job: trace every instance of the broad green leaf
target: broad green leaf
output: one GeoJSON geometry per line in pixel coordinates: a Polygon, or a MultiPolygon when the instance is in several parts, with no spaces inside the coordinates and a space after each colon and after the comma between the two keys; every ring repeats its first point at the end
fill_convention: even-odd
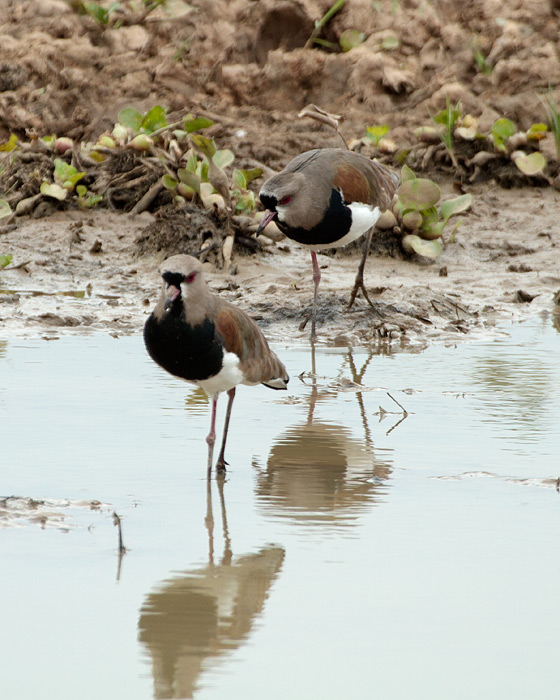
{"type": "Polygon", "coordinates": [[[146,113],[142,119],[140,127],[143,132],[150,134],[159,129],[167,126],[166,114],[166,110],[159,105],[155,105],[146,113]]]}
{"type": "Polygon", "coordinates": [[[235,193],[236,197],[236,203],[235,208],[236,212],[243,214],[248,214],[253,212],[255,208],[255,197],[253,191],[238,191],[235,193]]]}
{"type": "Polygon", "coordinates": [[[85,172],[78,172],[76,168],[63,160],[58,158],[54,160],[55,169],[54,167],[54,174],[55,182],[62,185],[65,189],[73,190],[76,184],[85,176],[85,172]]]}
{"type": "Polygon", "coordinates": [[[434,240],[442,236],[445,223],[442,221],[432,220],[428,222],[425,222],[421,229],[420,236],[424,239],[430,240],[434,240]]]}
{"type": "Polygon", "coordinates": [[[238,169],[234,169],[232,176],[233,183],[238,187],[242,189],[246,189],[247,183],[245,176],[242,171],[238,169]]]}
{"type": "Polygon", "coordinates": [[[212,158],[217,150],[216,146],[213,139],[204,136],[199,134],[192,134],[191,139],[196,148],[197,148],[208,158],[212,158]]]}
{"type": "Polygon", "coordinates": [[[506,118],[499,118],[493,125],[491,129],[491,133],[495,149],[504,152],[508,151],[505,144],[508,139],[515,133],[516,129],[515,123],[506,118]]]}
{"type": "Polygon", "coordinates": [[[131,129],[134,133],[138,133],[141,127],[143,118],[142,114],[138,110],[131,108],[125,108],[119,112],[117,119],[118,119],[118,123],[127,128],[131,129]]]}
{"type": "Polygon", "coordinates": [[[10,264],[14,256],[10,255],[0,255],[0,269],[4,268],[5,267],[10,264]]]}
{"type": "Polygon", "coordinates": [[[18,139],[17,135],[12,133],[9,138],[8,141],[0,145],[0,152],[9,152],[15,149],[16,145],[17,145],[18,139]]]}
{"type": "Polygon", "coordinates": [[[531,126],[527,132],[527,138],[533,140],[539,140],[545,137],[546,133],[548,129],[547,125],[543,123],[536,123],[531,125],[531,126]]]}
{"type": "Polygon", "coordinates": [[[86,201],[86,206],[88,207],[92,207],[97,204],[101,202],[103,200],[103,196],[101,195],[91,195],[86,201]]]}
{"type": "Polygon", "coordinates": [[[183,126],[186,133],[190,133],[210,127],[214,124],[213,120],[205,117],[192,117],[192,115],[187,115],[183,122],[183,126]]]}
{"type": "Polygon", "coordinates": [[[4,218],[11,215],[12,214],[12,210],[9,204],[6,200],[0,199],[0,219],[4,218]]]}
{"type": "Polygon", "coordinates": [[[413,180],[418,178],[414,172],[408,165],[404,164],[401,170],[401,180],[403,183],[409,180],[413,180]]]}
{"type": "Polygon", "coordinates": [[[398,199],[405,209],[409,209],[422,210],[427,209],[434,205],[439,201],[441,194],[440,188],[433,181],[423,178],[417,178],[403,182],[398,189],[398,199]]]}
{"type": "Polygon", "coordinates": [[[162,177],[162,183],[165,188],[171,190],[175,190],[178,184],[177,180],[175,178],[168,174],[164,174],[162,177]]]}
{"type": "Polygon", "coordinates": [[[40,191],[43,195],[54,198],[62,202],[67,197],[68,191],[59,185],[58,184],[54,184],[44,181],[40,187],[40,191]]]}
{"type": "Polygon", "coordinates": [[[376,125],[372,126],[366,126],[366,138],[372,142],[376,147],[379,142],[389,131],[390,127],[387,125],[376,125]]]}
{"type": "Polygon", "coordinates": [[[76,192],[80,198],[84,197],[87,193],[87,188],[83,185],[78,185],[76,188],[76,192]]]}
{"type": "Polygon", "coordinates": [[[200,192],[201,181],[198,175],[190,170],[181,168],[177,172],[180,181],[187,185],[195,191],[200,192]]]}
{"type": "Polygon", "coordinates": [[[241,169],[241,173],[244,175],[247,186],[251,181],[261,176],[263,172],[262,168],[257,167],[249,170],[245,169],[241,169]]]}
{"type": "Polygon", "coordinates": [[[222,150],[217,150],[212,158],[213,162],[220,168],[226,167],[232,164],[234,160],[234,155],[232,151],[228,149],[224,149],[222,150]]]}
{"type": "Polygon", "coordinates": [[[520,171],[529,176],[533,176],[541,174],[546,166],[546,159],[543,154],[538,151],[533,152],[529,154],[526,154],[521,151],[518,151],[512,155],[514,162],[520,171]]]}
{"type": "Polygon", "coordinates": [[[186,168],[196,173],[199,163],[197,156],[194,150],[191,147],[187,153],[186,164],[186,168]]]}
{"type": "Polygon", "coordinates": [[[461,111],[459,108],[459,104],[458,102],[454,109],[450,105],[433,116],[432,118],[435,123],[442,124],[448,128],[452,128],[457,120],[461,115],[461,111]]]}
{"type": "Polygon", "coordinates": [[[395,35],[388,35],[383,39],[381,44],[381,48],[385,50],[392,50],[396,49],[400,46],[400,42],[399,38],[395,35]]]}
{"type": "Polygon", "coordinates": [[[355,29],[347,29],[343,31],[339,38],[339,42],[343,52],[347,52],[363,43],[365,39],[365,34],[355,29]]]}
{"type": "Polygon", "coordinates": [[[445,225],[450,217],[466,210],[472,205],[472,195],[467,193],[450,200],[447,200],[440,205],[440,211],[444,224],[445,225]]]}
{"type": "Polygon", "coordinates": [[[443,249],[442,244],[440,240],[425,240],[414,234],[408,234],[403,237],[402,244],[405,251],[410,253],[414,252],[425,257],[433,259],[437,258],[441,253],[443,249]]]}

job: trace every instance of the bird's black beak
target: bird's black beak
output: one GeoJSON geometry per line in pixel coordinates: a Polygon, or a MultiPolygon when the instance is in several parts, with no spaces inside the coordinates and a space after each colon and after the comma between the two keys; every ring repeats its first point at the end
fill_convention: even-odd
{"type": "Polygon", "coordinates": [[[278,212],[266,209],[264,213],[262,218],[258,226],[256,233],[257,235],[261,233],[264,228],[276,217],[277,213],[278,212]]]}
{"type": "Polygon", "coordinates": [[[169,310],[177,298],[181,296],[181,289],[171,284],[166,288],[166,299],[164,304],[164,308],[167,312],[169,310]]]}

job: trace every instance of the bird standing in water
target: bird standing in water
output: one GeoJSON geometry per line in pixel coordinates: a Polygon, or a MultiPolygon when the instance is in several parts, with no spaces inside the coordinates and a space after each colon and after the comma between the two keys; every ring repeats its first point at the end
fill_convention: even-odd
{"type": "Polygon", "coordinates": [[[321,276],[315,250],[344,246],[368,233],[363,255],[358,269],[348,308],[352,306],[357,293],[361,289],[368,303],[375,308],[368,295],[363,280],[364,268],[375,224],[381,213],[389,207],[400,182],[399,175],[382,164],[354,152],[342,149],[328,148],[308,151],[291,160],[283,171],[266,181],[260,191],[259,196],[266,210],[257,231],[262,231],[268,223],[274,219],[280,229],[286,236],[311,250],[313,269],[314,291],[312,318],[312,337],[315,336],[316,307],[318,288],[321,276]]]}
{"type": "Polygon", "coordinates": [[[286,389],[289,378],[285,367],[269,346],[258,326],[246,313],[210,292],[204,279],[202,265],[196,258],[186,255],[175,255],[164,261],[159,269],[163,282],[163,290],[154,310],[146,322],[144,329],[144,339],[147,350],[152,359],[170,373],[202,388],[212,400],[211,429],[206,439],[208,446],[208,476],[212,470],[213,449],[216,437],[215,426],[218,394],[225,391],[229,394],[221,448],[215,469],[223,472],[227,468],[224,455],[231,412],[237,384],[256,385],[260,383],[274,389],[286,389]]]}

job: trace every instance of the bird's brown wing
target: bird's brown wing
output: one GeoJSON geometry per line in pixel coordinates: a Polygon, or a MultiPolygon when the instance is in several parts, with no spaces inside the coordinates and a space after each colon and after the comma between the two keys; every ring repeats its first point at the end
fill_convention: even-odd
{"type": "Polygon", "coordinates": [[[382,164],[355,153],[349,152],[341,154],[337,164],[333,185],[341,189],[346,202],[361,202],[379,206],[382,211],[389,208],[399,183],[399,175],[382,164]]]}
{"type": "Polygon", "coordinates": [[[285,367],[275,354],[271,351],[264,336],[254,321],[246,314],[236,307],[223,301],[214,318],[214,322],[218,341],[225,347],[226,351],[234,353],[238,356],[245,381],[252,383],[268,382],[274,379],[287,377],[285,367]]]}

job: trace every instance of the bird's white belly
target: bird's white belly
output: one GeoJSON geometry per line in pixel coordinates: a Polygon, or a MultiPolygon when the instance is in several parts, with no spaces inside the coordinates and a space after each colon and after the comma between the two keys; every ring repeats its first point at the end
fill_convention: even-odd
{"type": "Polygon", "coordinates": [[[352,224],[347,234],[340,239],[328,244],[312,245],[306,244],[305,247],[316,251],[328,248],[336,248],[345,246],[359,238],[375,225],[381,213],[378,207],[374,207],[364,203],[354,202],[348,205],[352,213],[352,224]]]}
{"type": "Polygon", "coordinates": [[[197,380],[194,383],[201,387],[210,397],[221,392],[228,391],[239,384],[244,383],[244,377],[239,365],[239,357],[234,353],[228,352],[224,352],[222,369],[216,375],[204,380],[197,380]]]}

